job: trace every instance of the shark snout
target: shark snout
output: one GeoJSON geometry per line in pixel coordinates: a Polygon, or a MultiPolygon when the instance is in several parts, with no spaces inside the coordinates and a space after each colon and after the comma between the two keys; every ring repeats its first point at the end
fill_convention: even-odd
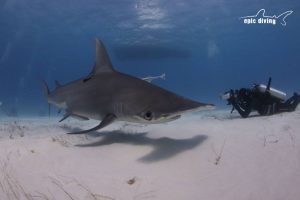
{"type": "Polygon", "coordinates": [[[180,113],[180,114],[188,112],[196,112],[204,110],[210,110],[215,108],[215,105],[211,104],[202,103],[188,99],[184,98],[179,103],[177,108],[178,108],[177,112],[174,113],[180,113]]]}
{"type": "Polygon", "coordinates": [[[189,99],[183,98],[176,99],[178,100],[172,102],[170,106],[168,111],[165,110],[161,115],[161,117],[160,121],[162,121],[166,122],[175,120],[181,117],[181,115],[187,113],[191,113],[200,111],[205,110],[210,110],[215,108],[216,107],[212,104],[207,104],[194,101],[189,99]]]}
{"type": "Polygon", "coordinates": [[[216,107],[212,104],[206,104],[193,101],[189,100],[186,101],[189,101],[176,108],[178,109],[174,109],[173,112],[164,113],[161,117],[162,117],[161,121],[167,122],[175,120],[180,118],[182,114],[196,112],[204,110],[210,110],[215,108],[216,107]]]}

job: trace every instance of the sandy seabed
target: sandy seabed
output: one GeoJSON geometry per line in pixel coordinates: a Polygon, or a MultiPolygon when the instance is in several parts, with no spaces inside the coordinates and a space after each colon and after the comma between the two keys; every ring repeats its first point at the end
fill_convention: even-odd
{"type": "Polygon", "coordinates": [[[299,200],[300,193],[300,110],[290,113],[285,113],[267,117],[255,116],[242,120],[237,114],[230,114],[228,110],[224,111],[218,110],[185,116],[178,120],[167,124],[145,126],[119,122],[111,125],[101,131],[83,135],[69,135],[65,133],[92,127],[99,122],[93,121],[78,121],[74,119],[67,119],[62,123],[58,123],[59,118],[54,117],[34,118],[0,118],[0,200],[39,199],[130,200],[156,199],[163,200],[255,200],[259,199],[268,200],[299,200]]]}

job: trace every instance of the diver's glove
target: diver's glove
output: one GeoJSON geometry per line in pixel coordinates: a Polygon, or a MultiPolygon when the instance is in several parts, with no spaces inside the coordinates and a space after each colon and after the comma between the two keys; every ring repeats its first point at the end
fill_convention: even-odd
{"type": "Polygon", "coordinates": [[[234,93],[232,89],[231,90],[226,92],[222,95],[221,94],[221,99],[229,101],[228,102],[227,106],[228,105],[231,105],[233,100],[234,100],[234,93]]]}

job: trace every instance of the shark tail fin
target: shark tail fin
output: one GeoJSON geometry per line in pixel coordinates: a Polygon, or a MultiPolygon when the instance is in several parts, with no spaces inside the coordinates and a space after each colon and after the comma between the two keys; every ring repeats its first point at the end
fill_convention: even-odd
{"type": "Polygon", "coordinates": [[[48,87],[47,83],[43,80],[42,79],[42,84],[44,91],[46,95],[46,97],[48,97],[50,93],[49,87],[48,87]]]}
{"type": "MultiPolygon", "coordinates": [[[[47,100],[50,93],[50,92],[49,88],[47,84],[43,79],[42,81],[42,85],[47,98],[47,100]]],[[[48,114],[50,118],[50,116],[51,106],[49,102],[48,104],[48,114]]]]}
{"type": "Polygon", "coordinates": [[[59,82],[60,81],[55,80],[56,89],[57,88],[58,88],[62,86],[59,82]]]}

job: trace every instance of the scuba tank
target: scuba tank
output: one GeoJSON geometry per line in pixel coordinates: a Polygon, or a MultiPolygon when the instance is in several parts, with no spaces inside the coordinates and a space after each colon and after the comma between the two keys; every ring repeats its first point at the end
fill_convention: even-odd
{"type": "Polygon", "coordinates": [[[286,97],[286,93],[283,92],[274,88],[270,87],[271,83],[271,78],[269,78],[269,81],[267,86],[263,84],[256,85],[255,88],[261,93],[268,93],[273,97],[279,99],[279,100],[284,101],[286,97]]]}

